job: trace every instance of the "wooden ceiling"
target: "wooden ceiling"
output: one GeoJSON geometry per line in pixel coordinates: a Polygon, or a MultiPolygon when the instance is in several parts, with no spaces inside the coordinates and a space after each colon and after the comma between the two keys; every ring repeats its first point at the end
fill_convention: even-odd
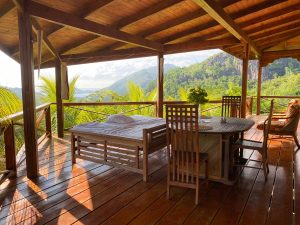
{"type": "MultiPolygon", "coordinates": [[[[219,48],[239,58],[243,57],[245,43],[249,43],[251,48],[250,59],[262,58],[264,65],[277,58],[290,56],[300,59],[300,0],[190,0],[60,0],[42,0],[28,1],[27,6],[22,6],[18,0],[0,0],[0,49],[8,55],[18,61],[19,57],[18,16],[18,10],[28,10],[32,16],[33,32],[33,39],[36,40],[36,34],[39,29],[43,32],[42,67],[49,67],[54,65],[56,60],[65,61],[70,65],[129,58],[158,55],[160,53],[166,54],[219,48]]],[[[34,42],[34,52],[37,56],[37,43],[34,42]]]]}

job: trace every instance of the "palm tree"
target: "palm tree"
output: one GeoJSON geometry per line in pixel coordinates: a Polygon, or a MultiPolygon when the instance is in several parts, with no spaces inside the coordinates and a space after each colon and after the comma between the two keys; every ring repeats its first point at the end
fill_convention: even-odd
{"type": "MultiPolygon", "coordinates": [[[[156,88],[151,91],[152,92],[146,93],[145,92],[139,85],[132,82],[129,82],[128,85],[128,91],[125,97],[126,100],[129,101],[140,102],[151,101],[155,101],[157,98],[157,90],[156,88]]],[[[130,114],[152,115],[154,115],[154,108],[152,107],[143,107],[145,108],[137,107],[141,109],[139,109],[132,112],[130,114]]],[[[130,107],[129,110],[132,109],[132,107],[130,107]]]]}
{"type": "MultiPolygon", "coordinates": [[[[94,117],[89,113],[85,111],[77,110],[73,108],[69,108],[65,107],[64,109],[64,113],[65,117],[64,116],[65,128],[69,128],[77,124],[90,121],[94,119],[94,117]]],[[[56,83],[55,79],[51,77],[41,76],[40,78],[42,82],[42,83],[39,87],[41,91],[40,96],[40,100],[45,103],[48,102],[56,102],[56,83]]],[[[75,102],[76,100],[75,94],[76,92],[76,84],[80,76],[76,76],[70,81],[69,86],[69,99],[67,100],[62,100],[65,102],[75,102]]],[[[53,107],[52,111],[51,112],[52,116],[51,117],[53,130],[56,130],[56,107],[53,107]]]]}

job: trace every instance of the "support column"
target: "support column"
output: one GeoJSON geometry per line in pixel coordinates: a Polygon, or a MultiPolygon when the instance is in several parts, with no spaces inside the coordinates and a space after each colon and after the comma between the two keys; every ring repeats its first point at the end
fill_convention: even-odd
{"type": "Polygon", "coordinates": [[[245,44],[244,51],[243,61],[242,74],[242,84],[241,109],[241,117],[244,118],[245,118],[246,114],[246,107],[247,89],[248,71],[249,52],[249,44],[245,44]]]}
{"type": "Polygon", "coordinates": [[[19,36],[20,56],[21,70],[22,92],[23,105],[24,127],[24,137],[25,145],[26,161],[27,175],[30,179],[38,176],[38,165],[37,142],[37,138],[35,126],[36,121],[35,102],[34,70],[33,52],[32,39],[32,27],[29,13],[27,11],[26,4],[23,4],[24,8],[23,12],[18,12],[19,36]]]}
{"type": "Polygon", "coordinates": [[[158,56],[158,70],[157,87],[158,94],[157,101],[157,117],[163,117],[163,101],[164,95],[163,90],[164,72],[164,60],[163,55],[161,52],[158,56]]]}
{"type": "Polygon", "coordinates": [[[262,75],[262,64],[261,60],[259,60],[258,71],[257,86],[257,101],[256,114],[259,115],[260,115],[261,107],[261,91],[262,75]]]}
{"type": "Polygon", "coordinates": [[[56,79],[56,98],[57,116],[57,131],[59,139],[64,137],[64,117],[62,100],[61,95],[61,62],[57,60],[55,69],[56,79]]]}

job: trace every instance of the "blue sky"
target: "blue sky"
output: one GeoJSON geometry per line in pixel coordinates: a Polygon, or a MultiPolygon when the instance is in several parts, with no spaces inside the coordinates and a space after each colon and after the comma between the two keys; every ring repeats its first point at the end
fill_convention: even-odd
{"type": "MultiPolygon", "coordinates": [[[[121,78],[142,69],[157,65],[157,57],[149,57],[145,58],[142,58],[112,61],[72,66],[68,66],[69,74],[69,79],[76,75],[81,76],[76,86],[79,88],[95,88],[99,89],[110,85],[121,78]]],[[[0,86],[11,87],[21,87],[20,67],[18,63],[13,60],[0,51],[0,66],[1,70],[0,81],[0,86]]],[[[216,49],[217,50],[211,50],[194,52],[177,54],[167,55],[165,57],[165,63],[172,64],[182,67],[190,65],[204,60],[210,56],[221,51],[216,49]]],[[[54,76],[54,69],[46,69],[41,71],[41,75],[54,76]]],[[[39,81],[37,78],[37,71],[35,71],[35,84],[38,85],[39,81]]]]}

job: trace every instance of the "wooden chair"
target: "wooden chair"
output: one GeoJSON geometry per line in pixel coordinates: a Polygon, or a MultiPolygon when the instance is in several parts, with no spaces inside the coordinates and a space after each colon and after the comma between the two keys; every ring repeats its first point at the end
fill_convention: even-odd
{"type": "MultiPolygon", "coordinates": [[[[269,173],[268,163],[267,156],[268,141],[269,135],[269,131],[271,123],[273,111],[274,100],[271,101],[270,111],[268,117],[264,122],[263,138],[262,142],[250,140],[243,139],[239,139],[233,144],[232,149],[234,151],[241,148],[246,149],[250,149],[258,151],[261,154],[262,158],[261,162],[263,166],[263,168],[265,179],[267,179],[267,173],[269,173]]],[[[236,166],[247,167],[260,169],[262,167],[258,167],[248,166],[247,163],[245,165],[235,164],[233,165],[236,166]]],[[[253,160],[249,159],[248,161],[256,161],[258,160],[253,160]]]]}
{"type": "MultiPolygon", "coordinates": [[[[300,112],[300,108],[299,101],[293,100],[288,104],[288,106],[286,112],[281,114],[275,114],[272,116],[272,120],[269,131],[269,134],[284,136],[292,136],[298,148],[300,148],[300,145],[297,136],[297,131],[299,122],[300,112]]],[[[263,124],[261,123],[257,125],[257,128],[262,130],[263,128],[263,124]]]]}
{"type": "Polygon", "coordinates": [[[199,136],[198,113],[198,105],[180,105],[176,104],[174,105],[167,105],[166,108],[167,135],[168,161],[167,196],[168,200],[170,196],[170,187],[175,186],[195,189],[196,193],[195,204],[198,204],[199,190],[199,171],[200,161],[205,161],[205,177],[207,185],[208,183],[208,157],[207,153],[199,153],[199,136]]]}
{"type": "Polygon", "coordinates": [[[241,96],[223,96],[222,99],[222,111],[221,116],[224,117],[236,117],[240,118],[241,116],[241,109],[240,111],[241,103],[241,96]]]}

